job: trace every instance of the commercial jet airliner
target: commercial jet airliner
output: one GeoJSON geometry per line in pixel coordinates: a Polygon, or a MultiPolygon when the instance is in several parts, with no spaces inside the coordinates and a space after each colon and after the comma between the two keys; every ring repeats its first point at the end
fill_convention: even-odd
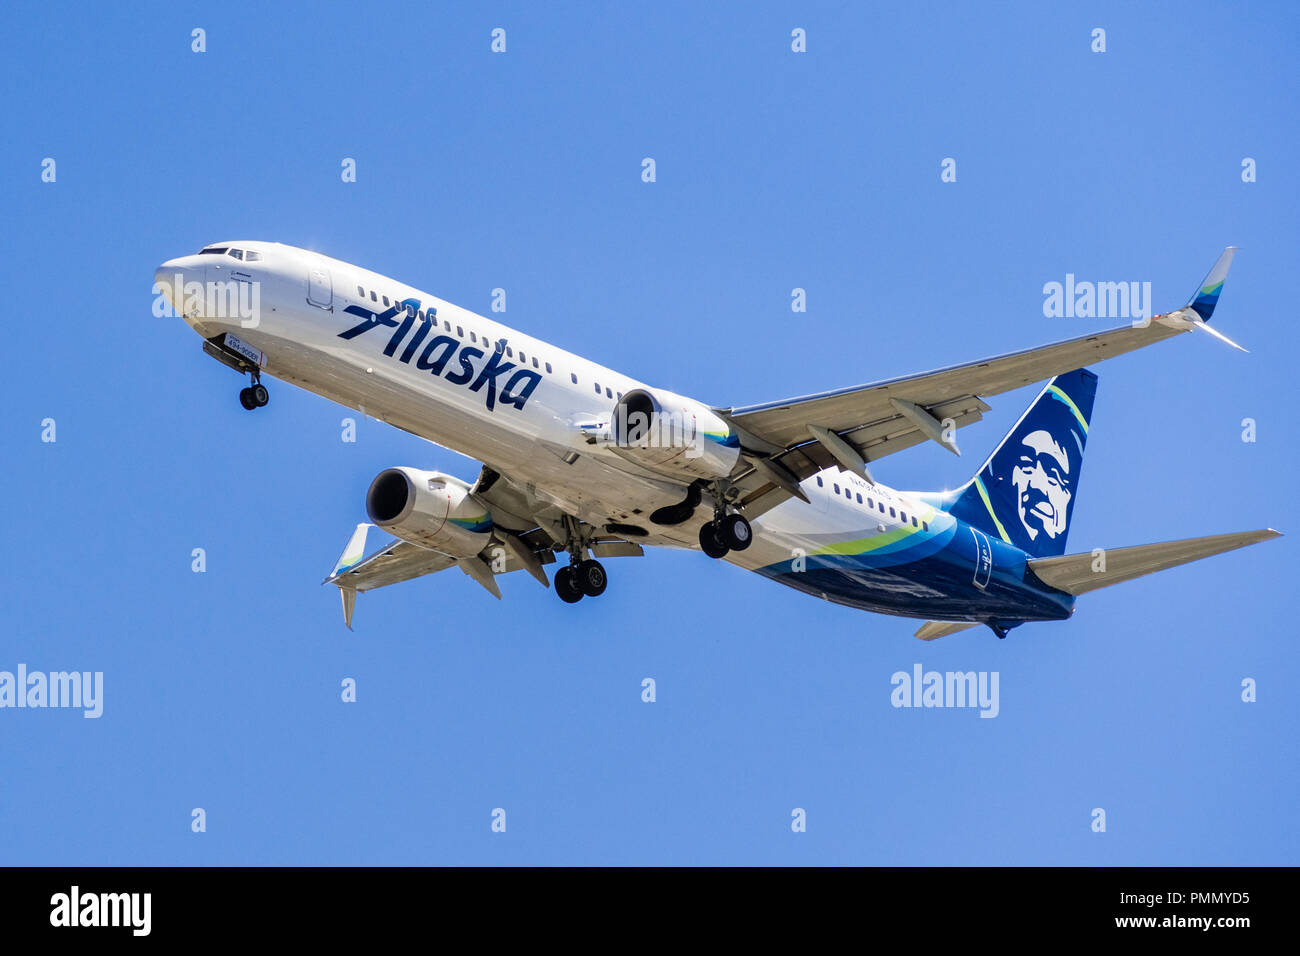
{"type": "Polygon", "coordinates": [[[926,621],[915,634],[926,641],[982,624],[1001,637],[1022,623],[1067,619],[1082,593],[1278,536],[1271,528],[1068,555],[1064,553],[1099,379],[1084,366],[1197,329],[1238,347],[1209,324],[1236,249],[1226,249],[1187,306],[1129,325],[973,363],[800,397],[739,407],[716,407],[639,381],[382,275],[308,250],[272,242],[232,240],[160,265],[155,288],[202,338],[205,353],[250,379],[239,400],[249,410],[268,404],[264,375],[291,383],[484,463],[474,482],[412,466],[386,468],[370,484],[365,503],[369,521],[359,524],[327,580],[341,591],[345,624],[351,628],[357,594],[456,566],[499,599],[498,575],[521,569],[549,588],[545,566],[567,558],[552,574],[555,593],[568,604],[603,594],[608,583],[600,558],[641,555],[645,545],[697,549],[829,602],[926,621]],[[970,480],[952,492],[900,492],[875,481],[869,468],[885,456],[930,440],[960,455],[954,434],[990,409],[984,399],[1047,379],[1037,398],[970,480]],[[368,532],[376,526],[394,537],[367,552],[368,532]]]}

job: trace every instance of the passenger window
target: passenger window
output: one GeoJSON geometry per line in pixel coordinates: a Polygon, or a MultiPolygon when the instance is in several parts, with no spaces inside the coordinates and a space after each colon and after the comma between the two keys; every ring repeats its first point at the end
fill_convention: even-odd
{"type": "Polygon", "coordinates": [[[507,357],[513,357],[513,352],[512,347],[507,346],[506,351],[507,357]]]}
{"type": "Polygon", "coordinates": [[[922,526],[923,530],[928,532],[928,522],[922,522],[922,526]]]}
{"type": "Polygon", "coordinates": [[[370,297],[372,302],[378,302],[376,291],[372,290],[370,292],[370,297]]]}
{"type": "MultiPolygon", "coordinates": [[[[538,359],[534,356],[532,360],[532,364],[534,368],[540,368],[538,359]]],[[[550,369],[548,364],[547,369],[549,373],[550,369]]]]}
{"type": "Polygon", "coordinates": [[[359,297],[363,298],[365,297],[365,293],[362,287],[358,285],[357,290],[359,297]]]}
{"type": "Polygon", "coordinates": [[[863,500],[862,496],[859,492],[856,496],[857,503],[862,504],[863,500]]]}
{"type": "MultiPolygon", "coordinates": [[[[547,362],[545,365],[545,369],[548,374],[553,372],[552,368],[551,363],[547,362]]],[[[536,365],[536,360],[534,360],[534,364],[536,365]]]]}
{"type": "Polygon", "coordinates": [[[836,495],[840,495],[840,488],[837,483],[833,483],[833,488],[836,495]]]}
{"type": "Polygon", "coordinates": [[[606,397],[612,399],[613,397],[612,389],[610,387],[606,387],[605,390],[606,397]]]}
{"type": "Polygon", "coordinates": [[[382,301],[383,303],[387,308],[389,305],[389,300],[387,296],[386,295],[382,297],[382,301]]]}
{"type": "Polygon", "coordinates": [[[571,373],[571,377],[572,383],[576,384],[578,383],[578,379],[576,375],[576,373],[571,373]]]}
{"type": "Polygon", "coordinates": [[[875,504],[872,498],[868,497],[866,503],[869,508],[874,508],[875,504]]]}
{"type": "Polygon", "coordinates": [[[818,487],[823,487],[824,485],[823,479],[819,476],[816,476],[816,482],[818,487]]]}
{"type": "Polygon", "coordinates": [[[444,320],[444,329],[447,333],[451,331],[451,326],[449,321],[444,320]]]}
{"type": "Polygon", "coordinates": [[[519,359],[522,364],[526,364],[526,359],[525,354],[521,351],[519,354],[519,359]]]}
{"type": "Polygon", "coordinates": [[[886,505],[882,501],[878,506],[881,513],[885,513],[886,509],[886,505]]]}
{"type": "Polygon", "coordinates": [[[913,515],[910,519],[911,523],[913,527],[917,527],[918,523],[917,518],[913,515]]]}
{"type": "Polygon", "coordinates": [[[471,342],[475,342],[477,341],[475,332],[471,330],[470,335],[470,340],[471,342]]]}
{"type": "Polygon", "coordinates": [[[890,517],[895,517],[896,515],[895,509],[894,507],[890,507],[889,509],[889,513],[890,517]]]}

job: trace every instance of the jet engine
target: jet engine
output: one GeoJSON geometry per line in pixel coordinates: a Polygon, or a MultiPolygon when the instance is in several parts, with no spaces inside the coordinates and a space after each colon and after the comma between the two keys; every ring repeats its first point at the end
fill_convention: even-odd
{"type": "Polygon", "coordinates": [[[714,479],[729,476],[740,457],[739,442],[725,421],[701,403],[670,392],[637,389],[623,395],[614,408],[610,423],[611,449],[619,455],[644,467],[672,476],[689,480],[696,478],[714,479]]]}
{"type": "Polygon", "coordinates": [[[372,482],[366,496],[366,511],[375,525],[405,541],[458,558],[475,557],[490,541],[492,524],[488,507],[472,495],[464,482],[446,474],[397,466],[381,472],[372,482]]]}

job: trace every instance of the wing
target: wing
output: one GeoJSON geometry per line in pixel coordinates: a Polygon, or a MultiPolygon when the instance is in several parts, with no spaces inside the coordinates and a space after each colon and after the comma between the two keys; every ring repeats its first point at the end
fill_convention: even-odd
{"type": "Polygon", "coordinates": [[[496,575],[522,569],[528,570],[543,586],[550,587],[541,565],[555,561],[548,539],[539,529],[523,535],[497,530],[495,542],[478,555],[460,558],[395,539],[389,541],[370,554],[363,557],[367,535],[373,524],[363,523],[358,525],[331,575],[323,583],[339,587],[342,597],[345,623],[350,629],[357,593],[406,581],[457,566],[499,599],[502,595],[494,580],[496,575]]]}
{"type": "MultiPolygon", "coordinates": [[[[341,593],[345,624],[350,628],[358,593],[410,580],[456,566],[500,600],[502,594],[495,580],[496,576],[523,569],[548,589],[551,585],[542,566],[555,562],[556,532],[537,526],[519,532],[502,525],[494,525],[491,543],[477,555],[461,558],[396,539],[390,540],[368,555],[364,552],[369,531],[375,525],[363,523],[357,526],[334,569],[323,583],[336,585],[341,593]]],[[[644,553],[641,545],[616,536],[599,533],[598,529],[579,522],[583,545],[596,557],[640,556],[644,553]]],[[[499,516],[506,520],[517,520],[514,515],[504,512],[499,516]]],[[[488,489],[483,497],[490,501],[494,494],[488,489]]],[[[497,508],[492,507],[493,518],[497,517],[497,508]]],[[[494,497],[502,498],[499,490],[494,497]]],[[[487,468],[484,474],[494,474],[487,468]]]]}
{"type": "Polygon", "coordinates": [[[869,478],[867,463],[931,439],[958,454],[955,430],[979,420],[990,407],[984,399],[1168,339],[1194,328],[1210,331],[1207,323],[1235,250],[1231,247],[1222,254],[1192,302],[1175,312],[1155,317],[1148,322],[1087,335],[1040,347],[910,376],[769,403],[717,410],[732,424],[752,469],[732,477],[748,516],[753,517],[794,495],[802,496],[797,483],[835,464],[869,478]],[[1208,301],[1206,289],[1213,289],[1213,301],[1208,301]]]}
{"type": "Polygon", "coordinates": [[[359,591],[366,591],[433,573],[455,565],[456,559],[440,552],[428,550],[395,538],[365,557],[361,556],[370,524],[359,524],[335,571],[322,583],[335,584],[341,588],[359,591]],[[356,560],[348,560],[352,552],[356,555],[356,560]]]}

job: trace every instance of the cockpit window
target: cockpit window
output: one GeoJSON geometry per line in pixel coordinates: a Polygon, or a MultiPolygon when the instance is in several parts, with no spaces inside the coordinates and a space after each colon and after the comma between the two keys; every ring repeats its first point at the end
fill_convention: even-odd
{"type": "Polygon", "coordinates": [[[228,250],[228,247],[206,247],[208,248],[201,249],[199,254],[226,254],[228,250]]]}
{"type": "Polygon", "coordinates": [[[260,253],[256,251],[250,250],[245,252],[245,261],[260,261],[262,257],[260,253]]]}
{"type": "Polygon", "coordinates": [[[237,259],[242,260],[244,256],[243,250],[239,249],[233,249],[233,248],[229,250],[228,254],[233,257],[237,259]]]}

